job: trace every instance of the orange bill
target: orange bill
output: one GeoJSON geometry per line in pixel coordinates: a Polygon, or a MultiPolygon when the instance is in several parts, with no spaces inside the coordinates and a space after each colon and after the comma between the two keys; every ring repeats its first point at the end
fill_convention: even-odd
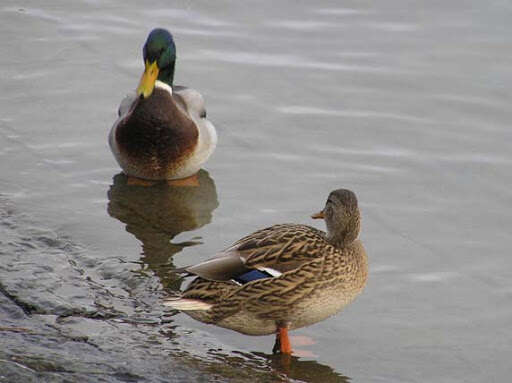
{"type": "Polygon", "coordinates": [[[316,213],[312,215],[311,214],[311,218],[316,219],[322,219],[324,218],[324,214],[323,210],[321,211],[316,213]]]}

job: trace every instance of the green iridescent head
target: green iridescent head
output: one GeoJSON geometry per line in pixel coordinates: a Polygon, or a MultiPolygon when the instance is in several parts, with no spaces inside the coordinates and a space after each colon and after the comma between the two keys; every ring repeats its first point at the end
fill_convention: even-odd
{"type": "Polygon", "coordinates": [[[143,57],[145,65],[145,70],[139,84],[137,90],[137,94],[146,98],[150,96],[154,88],[155,81],[158,80],[172,86],[174,74],[176,57],[176,47],[172,35],[167,30],[160,28],[156,28],[151,31],[143,47],[143,57]]]}

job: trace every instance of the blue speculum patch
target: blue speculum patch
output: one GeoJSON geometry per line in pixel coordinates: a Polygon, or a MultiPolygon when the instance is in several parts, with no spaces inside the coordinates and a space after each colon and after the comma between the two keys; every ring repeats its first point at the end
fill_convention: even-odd
{"type": "Polygon", "coordinates": [[[255,280],[273,277],[271,274],[265,271],[255,270],[251,270],[232,279],[242,284],[244,284],[255,280]]]}

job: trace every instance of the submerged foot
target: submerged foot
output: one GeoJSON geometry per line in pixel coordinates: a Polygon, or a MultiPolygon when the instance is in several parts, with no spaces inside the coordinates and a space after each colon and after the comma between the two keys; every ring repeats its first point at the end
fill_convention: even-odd
{"type": "Polygon", "coordinates": [[[146,186],[152,186],[157,183],[157,181],[147,180],[131,176],[127,176],[127,185],[146,186]]]}
{"type": "Polygon", "coordinates": [[[199,182],[197,174],[195,174],[191,176],[186,178],[180,179],[171,180],[167,180],[168,186],[173,186],[196,187],[199,186],[199,182]]]}

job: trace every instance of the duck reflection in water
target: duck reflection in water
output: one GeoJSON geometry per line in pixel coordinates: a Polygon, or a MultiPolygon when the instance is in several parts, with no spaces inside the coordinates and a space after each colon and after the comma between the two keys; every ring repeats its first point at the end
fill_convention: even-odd
{"type": "Polygon", "coordinates": [[[236,369],[240,371],[239,381],[249,381],[250,377],[253,381],[289,382],[320,383],[346,383],[350,382],[350,378],[334,370],[329,366],[318,362],[314,360],[302,360],[301,358],[288,354],[269,354],[257,352],[228,352],[220,350],[208,350],[208,358],[194,359],[190,358],[192,364],[208,365],[208,369],[212,371],[219,371],[236,369]]]}
{"type": "Polygon", "coordinates": [[[297,381],[311,383],[348,383],[351,379],[335,371],[329,366],[321,364],[313,360],[302,360],[298,357],[287,354],[272,355],[260,353],[254,353],[254,355],[267,359],[267,363],[274,372],[279,375],[283,375],[293,381],[297,381]]]}
{"type": "Polygon", "coordinates": [[[126,224],[126,230],[142,242],[142,261],[157,274],[164,286],[174,290],[179,288],[181,278],[174,273],[168,272],[174,268],[172,261],[172,256],[181,251],[184,247],[196,245],[200,242],[172,243],[172,239],[180,233],[197,229],[211,222],[213,210],[217,209],[218,203],[216,188],[214,182],[206,170],[200,170],[198,174],[199,186],[189,187],[172,186],[162,183],[147,187],[127,184],[128,178],[122,173],[115,176],[108,194],[109,201],[108,214],[126,224]]]}

